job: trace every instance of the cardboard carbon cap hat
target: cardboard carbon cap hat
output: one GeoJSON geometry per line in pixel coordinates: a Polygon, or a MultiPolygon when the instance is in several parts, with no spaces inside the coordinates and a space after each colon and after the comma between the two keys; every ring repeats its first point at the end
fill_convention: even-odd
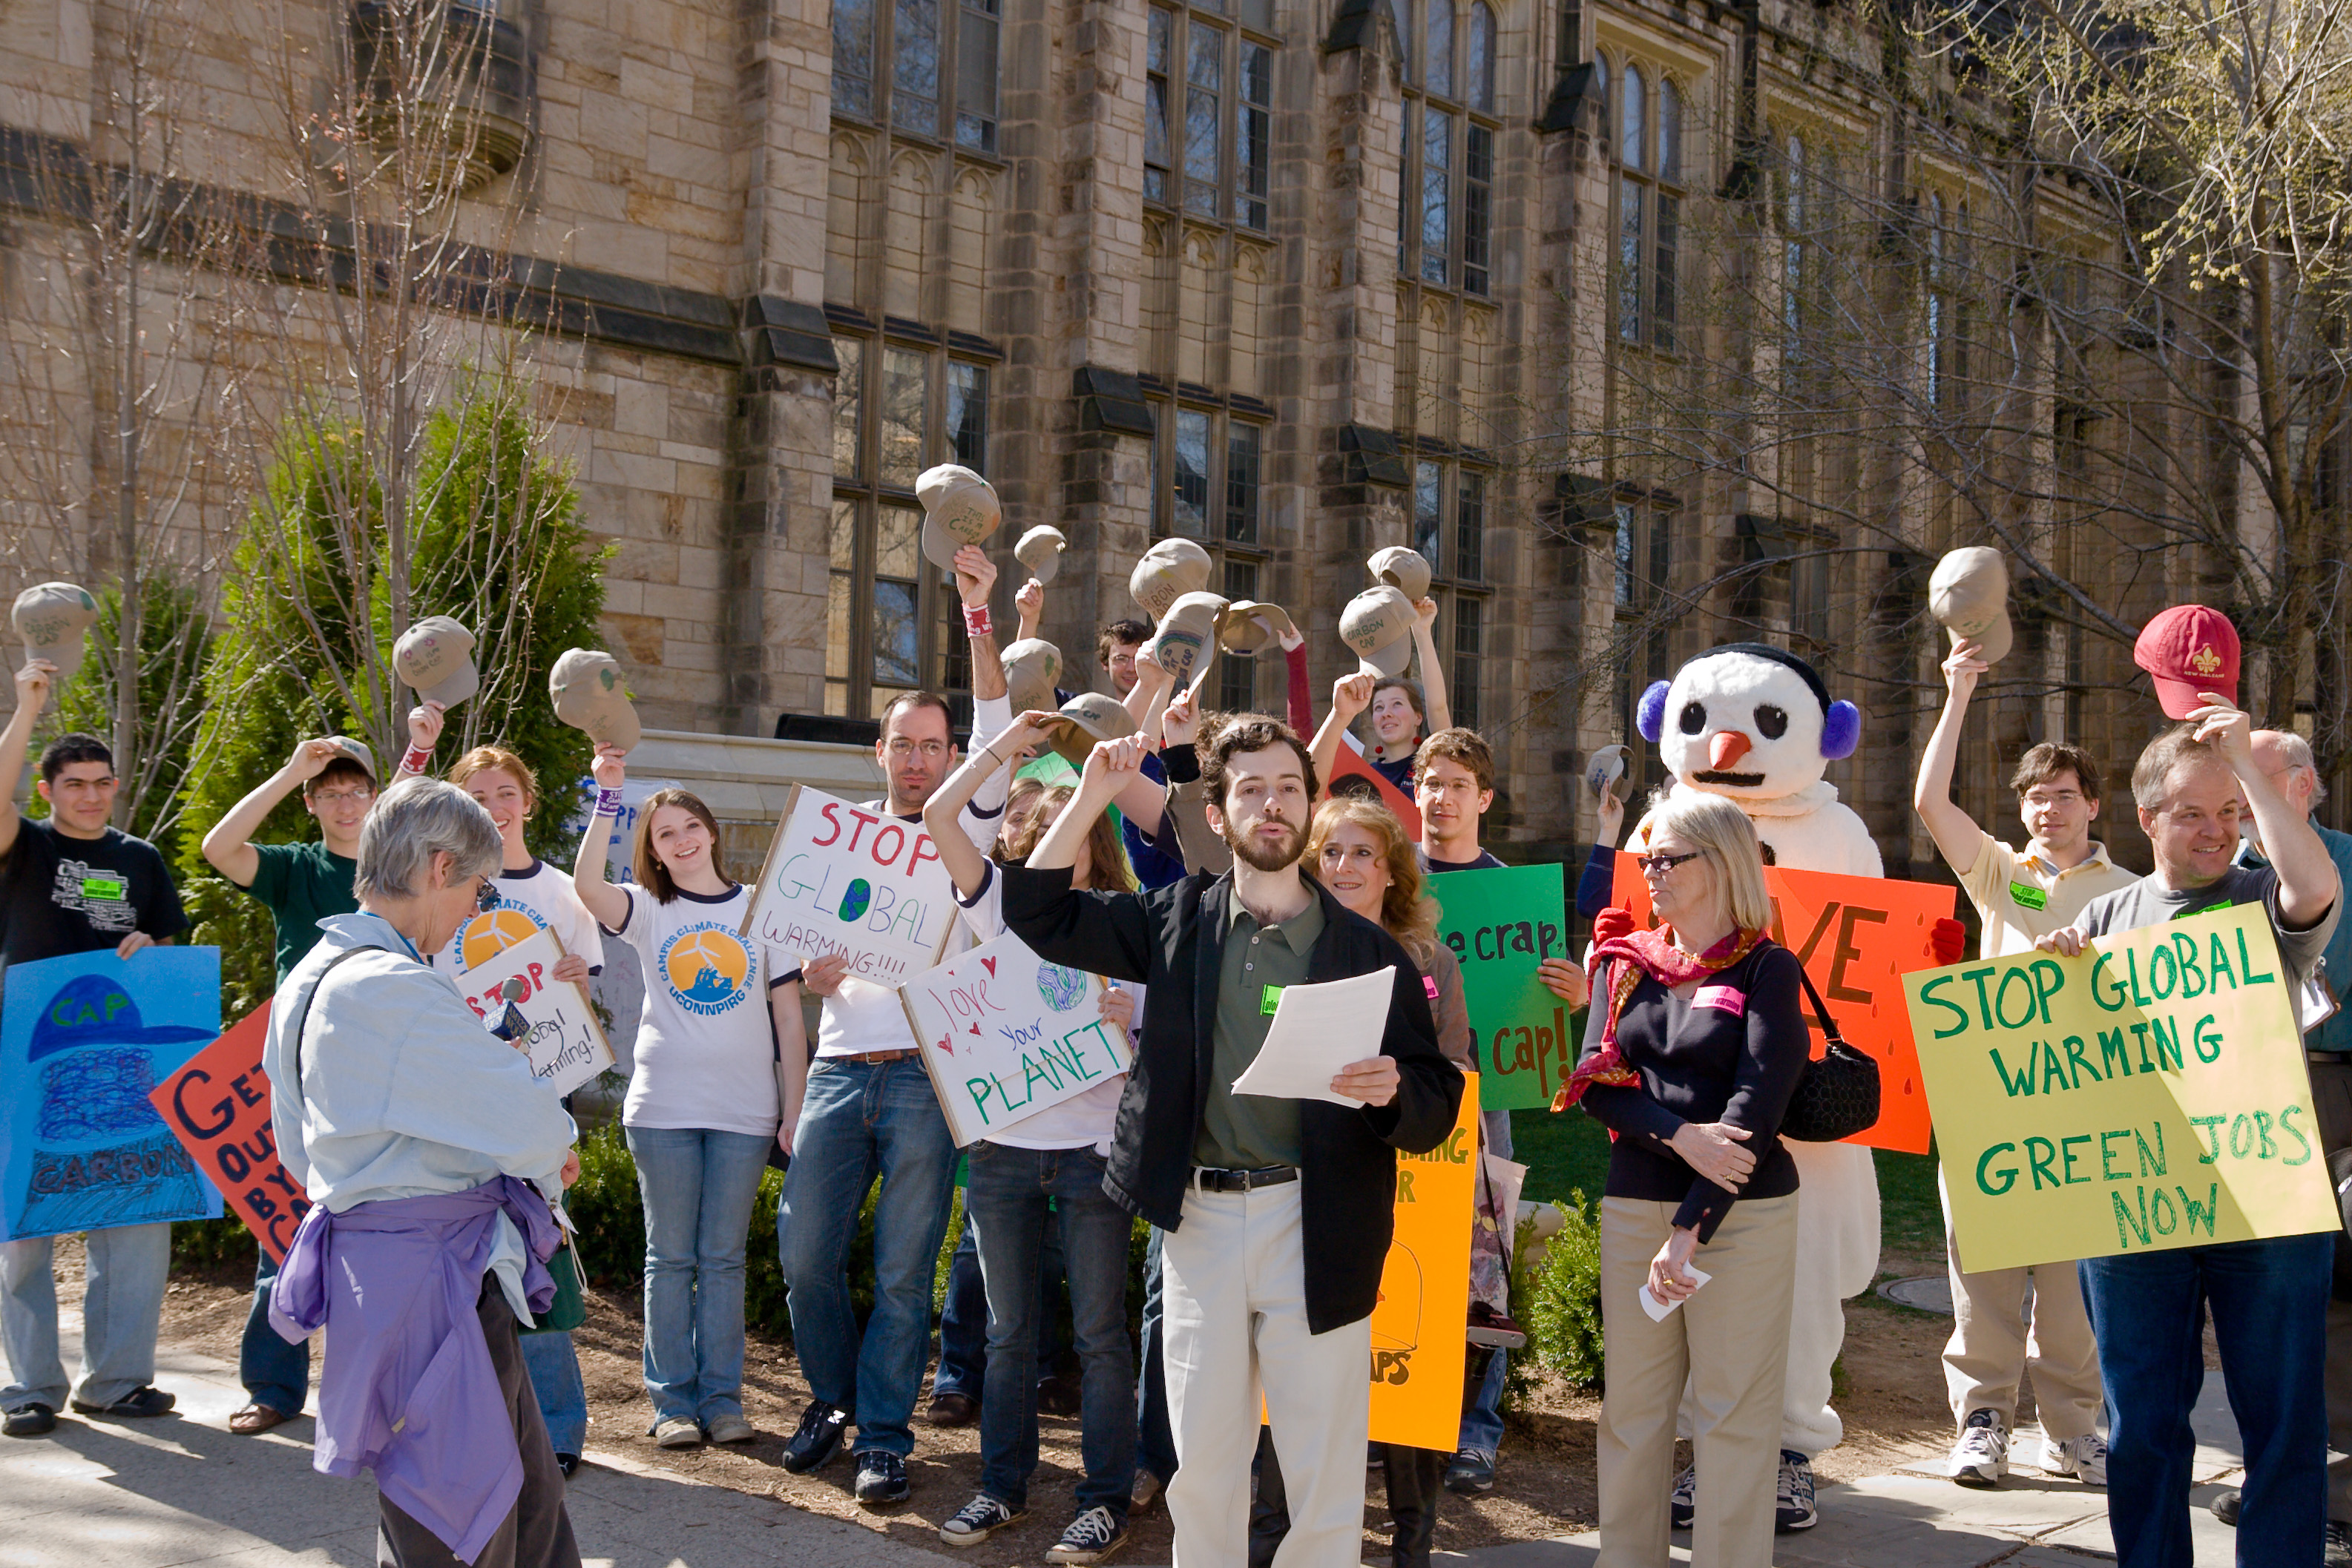
{"type": "MultiPolygon", "coordinates": [[[[322,737],[335,747],[339,754],[338,759],[347,758],[363,768],[372,783],[380,781],[381,778],[372,749],[357,738],[342,735],[334,735],[322,737]]],[[[318,781],[312,779],[312,787],[318,781]]]]}
{"type": "Polygon", "coordinates": [[[571,649],[559,657],[550,674],[550,690],[558,719],[588,734],[595,742],[626,752],[636,747],[642,728],[630,701],[618,662],[606,652],[571,649]]]}
{"type": "Polygon", "coordinates": [[[1612,745],[1597,749],[1586,768],[1585,782],[1595,797],[1613,796],[1620,803],[1628,799],[1634,785],[1630,772],[1632,752],[1625,745],[1612,745]]]}
{"type": "Polygon", "coordinates": [[[1297,636],[1296,625],[1279,605],[1244,600],[1231,604],[1220,621],[1218,634],[1220,645],[1227,653],[1241,656],[1253,656],[1285,635],[1297,636]]]}
{"type": "Polygon", "coordinates": [[[1075,697],[1059,710],[1060,718],[1048,742],[1054,750],[1073,766],[1083,768],[1087,755],[1097,742],[1118,739],[1137,732],[1135,719],[1117,698],[1104,693],[1086,693],[1075,697]]]}
{"type": "Polygon", "coordinates": [[[1042,525],[1031,528],[1023,534],[1014,548],[1015,558],[1041,585],[1050,583],[1057,574],[1060,556],[1067,548],[1067,538],[1058,528],[1042,525]]]}
{"type": "Polygon", "coordinates": [[[1130,576],[1130,593],[1156,623],[1183,594],[1204,591],[1211,573],[1212,560],[1203,548],[1189,539],[1169,538],[1155,543],[1140,559],[1130,576]]]}
{"type": "Polygon", "coordinates": [[[1041,639],[1022,639],[1004,647],[1001,656],[1011,711],[1016,718],[1024,712],[1053,710],[1056,706],[1055,690],[1063,662],[1057,646],[1041,639]]]}
{"type": "Polygon", "coordinates": [[[1204,592],[1187,592],[1171,604],[1140,653],[1169,673],[1180,692],[1192,690],[1204,677],[1217,653],[1217,628],[1227,604],[1221,596],[1204,592]]]}
{"type": "Polygon", "coordinates": [[[957,465],[940,465],[919,476],[915,490],[926,514],[921,531],[921,550],[927,559],[942,569],[952,570],[957,550],[966,544],[979,545],[996,531],[1002,521],[1001,505],[992,486],[977,472],[957,465]]]}
{"type": "Polygon", "coordinates": [[[1357,595],[1342,611],[1339,622],[1341,640],[1359,655],[1362,671],[1384,677],[1402,676],[1412,657],[1412,632],[1417,618],[1413,605],[1398,587],[1383,584],[1357,595]]]}
{"type": "Polygon", "coordinates": [[[2236,706],[2241,668],[2241,643],[2233,624],[2221,612],[2198,603],[2170,607],[2151,619],[2140,632],[2134,648],[2134,662],[2151,675],[2161,709],[2168,718],[2184,719],[2204,706],[2202,693],[2221,694],[2236,706]]]}
{"type": "Polygon", "coordinates": [[[71,582],[55,581],[31,586],[16,597],[11,620],[29,659],[44,659],[54,664],[59,680],[70,675],[79,667],[85,653],[85,635],[97,618],[98,603],[88,591],[71,582]]]}
{"type": "Polygon", "coordinates": [[[1430,563],[1414,549],[1404,546],[1391,546],[1379,551],[1368,560],[1368,569],[1375,579],[1396,588],[1410,601],[1416,602],[1428,595],[1433,574],[1430,563]]]}
{"type": "Polygon", "coordinates": [[[1949,632],[1953,644],[1969,639],[1979,644],[1979,657],[1988,664],[1998,664],[2013,647],[2013,630],[2007,608],[2009,580],[2005,563],[1999,551],[1986,547],[1967,547],[1948,551],[1938,562],[1929,580],[1929,609],[1934,619],[1949,632]]]}
{"type": "Polygon", "coordinates": [[[421,698],[450,708],[474,695],[479,689],[478,672],[471,655],[476,639],[457,622],[446,616],[427,616],[413,623],[395,643],[394,664],[397,677],[421,698]]]}

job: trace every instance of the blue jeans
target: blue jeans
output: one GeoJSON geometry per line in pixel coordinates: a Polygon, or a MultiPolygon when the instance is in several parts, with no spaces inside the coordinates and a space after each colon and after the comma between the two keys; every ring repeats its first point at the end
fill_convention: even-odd
{"type": "MultiPolygon", "coordinates": [[[[72,1394],[87,1404],[103,1406],[152,1383],[160,1311],[169,1270],[171,1225],[159,1222],[89,1231],[85,1236],[87,1263],[80,1382],[72,1394]]],[[[52,1238],[44,1237],[0,1242],[0,1338],[4,1338],[12,1380],[0,1393],[0,1409],[14,1411],[36,1403],[65,1409],[68,1389],[59,1349],[58,1315],[52,1267],[52,1238]]]]}
{"type": "Polygon", "coordinates": [[[310,1341],[290,1344],[270,1326],[268,1316],[270,1289],[278,1269],[266,1251],[258,1251],[255,1291],[240,1344],[239,1367],[240,1382],[254,1403],[289,1416],[300,1415],[306,1405],[310,1370],[310,1341]]]}
{"type": "Polygon", "coordinates": [[[519,1335],[521,1361],[533,1388],[535,1398],[556,1454],[578,1457],[583,1451],[588,1418],[584,1387],[572,1337],[569,1331],[523,1332],[519,1335]]]}
{"type": "Polygon", "coordinates": [[[1130,1220],[1102,1191],[1106,1161],[1090,1148],[1030,1150],[981,1142],[968,1149],[967,1210],[978,1232],[979,1258],[987,1290],[989,1329],[988,1363],[981,1415],[982,1491],[1016,1510],[1025,1508],[1027,1485],[1039,1459],[1035,1346],[1045,1298],[1040,1287],[1045,1238],[1051,1219],[1058,1213],[1080,1360],[1083,1479],[1076,1489],[1078,1512],[1101,1505],[1124,1519],[1136,1467],[1136,1419],[1129,1396],[1134,1374],[1126,1326],[1125,1288],[1130,1220]]]}
{"type": "Polygon", "coordinates": [[[933,1282],[950,1199],[957,1153],[924,1067],[910,1059],[875,1063],[821,1058],[813,1065],[778,1217],[782,1270],[787,1282],[793,1336],[803,1374],[816,1400],[853,1412],[857,1430],[853,1450],[910,1455],[913,1445],[909,1423],[929,1349],[933,1282]],[[876,1301],[862,1336],[852,1309],[847,1264],[865,1196],[878,1176],[882,1186],[874,1209],[876,1301]]]}
{"type": "Polygon", "coordinates": [[[2109,1419],[2108,1513],[2120,1568],[2188,1568],[2192,1560],[2188,1498],[2194,1441],[2189,1418],[2203,1381],[2202,1337],[2207,1307],[2210,1306],[2229,1400],[2240,1431],[2246,1468],[2236,1539],[2236,1561],[2243,1568],[2319,1563],[2326,1522],[2327,1429],[2324,1396],[2325,1323],[2336,1239],[2327,1233],[2084,1260],[2079,1273],[2098,1348],[2109,1419]]]}
{"type": "Polygon", "coordinates": [[[1177,1460],[1164,1369],[1162,1257],[1163,1232],[1154,1226],[1150,1232],[1145,1268],[1145,1294],[1141,1323],[1141,1357],[1137,1390],[1139,1433],[1138,1466],[1165,1484],[1177,1471],[1177,1460]]]}
{"type": "MultiPolygon", "coordinates": [[[[952,1260],[939,1328],[940,1352],[931,1388],[932,1397],[959,1393],[979,1403],[983,1389],[987,1362],[988,1303],[977,1249],[977,1228],[967,1221],[952,1260]]],[[[1041,1381],[1058,1360],[1064,1344],[1055,1299],[1066,1271],[1057,1221],[1050,1214],[1040,1261],[1041,1312],[1037,1315],[1036,1364],[1041,1381]]]]}
{"type": "Polygon", "coordinates": [[[1500,1409],[1507,1375],[1507,1353],[1497,1349],[1490,1359],[1475,1399],[1464,1409],[1456,1449],[1474,1449],[1490,1457],[1498,1452],[1505,1425],[1500,1409]]]}
{"type": "Polygon", "coordinates": [[[745,1346],[744,1287],[749,1224],[772,1139],[718,1130],[625,1127],[625,1133],[637,1172],[646,1226],[644,1380],[655,1407],[655,1424],[680,1416],[706,1424],[722,1415],[739,1415],[745,1346]]]}

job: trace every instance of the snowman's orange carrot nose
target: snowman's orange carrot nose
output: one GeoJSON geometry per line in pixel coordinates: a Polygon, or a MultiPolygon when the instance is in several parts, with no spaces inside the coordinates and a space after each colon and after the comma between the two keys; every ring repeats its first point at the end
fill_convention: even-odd
{"type": "Polygon", "coordinates": [[[1725,730],[1715,734],[1710,746],[1710,768],[1717,770],[1727,768],[1747,754],[1753,743],[1743,730],[1725,730]]]}

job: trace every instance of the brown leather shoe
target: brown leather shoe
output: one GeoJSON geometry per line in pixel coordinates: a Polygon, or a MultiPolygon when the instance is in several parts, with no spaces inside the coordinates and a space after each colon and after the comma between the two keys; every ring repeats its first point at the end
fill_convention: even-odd
{"type": "Polygon", "coordinates": [[[979,1402],[961,1393],[950,1392],[937,1396],[929,1403],[925,1413],[926,1423],[938,1427],[959,1427],[971,1425],[978,1419],[980,1410],[979,1402]]]}
{"type": "Polygon", "coordinates": [[[267,1432],[296,1417],[289,1413],[255,1402],[235,1412],[229,1418],[229,1430],[236,1435],[257,1435],[267,1432]]]}

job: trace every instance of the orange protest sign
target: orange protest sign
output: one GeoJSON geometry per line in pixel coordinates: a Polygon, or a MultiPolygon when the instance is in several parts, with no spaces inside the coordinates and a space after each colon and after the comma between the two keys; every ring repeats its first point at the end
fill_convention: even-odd
{"type": "MultiPolygon", "coordinates": [[[[1773,938],[1797,954],[1850,1043],[1878,1060],[1881,1071],[1881,1114],[1877,1124],[1847,1142],[1914,1154],[1927,1154],[1932,1128],[1901,976],[1937,965],[1929,942],[1936,921],[1953,916],[1957,891],[1949,886],[1766,867],[1766,883],[1774,905],[1773,938]]],[[[1632,911],[1640,924],[1654,925],[1646,887],[1631,854],[1618,853],[1611,902],[1632,911]]],[[[1814,1055],[1821,1055],[1826,1044],[1815,1025],[1814,1055]]]]}
{"type": "Polygon", "coordinates": [[[1458,1441],[1464,1388],[1474,1197],[1476,1188],[1479,1077],[1466,1073],[1457,1125],[1443,1145],[1424,1155],[1398,1154],[1394,1233],[1371,1319],[1370,1440],[1449,1450],[1458,1441]]]}
{"type": "Polygon", "coordinates": [[[272,1260],[280,1261],[310,1201],[278,1160],[271,1123],[270,1083],[260,1066],[271,1006],[265,1002],[165,1079],[150,1095],[152,1103],[205,1177],[214,1183],[272,1260]]]}
{"type": "MultiPolygon", "coordinates": [[[[1332,793],[1337,780],[1343,778],[1366,779],[1374,789],[1381,801],[1391,809],[1402,821],[1409,837],[1417,841],[1422,833],[1421,819],[1414,801],[1374,770],[1354,748],[1343,740],[1339,747],[1338,758],[1332,768],[1332,779],[1325,780],[1327,793],[1332,793]]],[[[1349,787],[1357,793],[1363,791],[1360,784],[1349,787]]]]}

